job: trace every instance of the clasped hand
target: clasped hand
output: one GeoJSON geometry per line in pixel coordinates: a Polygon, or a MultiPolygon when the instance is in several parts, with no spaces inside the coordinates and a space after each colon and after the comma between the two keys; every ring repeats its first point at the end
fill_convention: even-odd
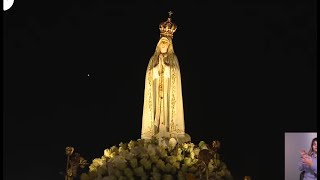
{"type": "Polygon", "coordinates": [[[303,161],[306,165],[311,166],[313,162],[312,161],[311,155],[310,157],[308,154],[304,151],[306,150],[302,150],[300,153],[302,161],[302,163],[303,161]]]}

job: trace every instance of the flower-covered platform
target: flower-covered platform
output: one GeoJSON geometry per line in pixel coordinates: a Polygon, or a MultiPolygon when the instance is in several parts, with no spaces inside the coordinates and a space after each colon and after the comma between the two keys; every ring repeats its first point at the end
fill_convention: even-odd
{"type": "Polygon", "coordinates": [[[154,138],[150,140],[140,139],[131,141],[127,143],[121,143],[117,146],[113,146],[110,148],[104,150],[104,155],[99,158],[95,158],[92,162],[87,173],[82,173],[80,177],[81,180],[130,180],[139,179],[168,180],[179,179],[177,180],[190,179],[233,180],[233,178],[225,163],[221,161],[218,151],[220,147],[220,141],[213,141],[211,145],[207,144],[203,141],[197,144],[192,143],[191,141],[183,142],[175,138],[164,138],[160,139],[154,138]]]}

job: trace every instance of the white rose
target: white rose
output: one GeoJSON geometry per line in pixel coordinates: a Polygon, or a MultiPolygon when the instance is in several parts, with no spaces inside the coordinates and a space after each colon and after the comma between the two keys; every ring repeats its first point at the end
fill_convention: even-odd
{"type": "Polygon", "coordinates": [[[188,144],[186,143],[184,143],[182,144],[183,150],[187,150],[188,148],[188,144]]]}
{"type": "Polygon", "coordinates": [[[177,140],[174,138],[170,138],[169,141],[169,147],[173,149],[176,145],[177,144],[177,140]]]}
{"type": "Polygon", "coordinates": [[[109,176],[102,178],[102,180],[116,180],[118,179],[114,176],[109,176]]]}
{"type": "Polygon", "coordinates": [[[163,180],[174,180],[173,176],[170,174],[167,174],[163,175],[163,180]]]}
{"type": "Polygon", "coordinates": [[[104,152],[104,156],[108,157],[109,158],[110,158],[112,153],[110,149],[105,149],[104,152]]]}
{"type": "Polygon", "coordinates": [[[102,165],[103,163],[103,161],[99,158],[95,158],[92,163],[93,166],[98,167],[102,165]]]}
{"type": "Polygon", "coordinates": [[[156,153],[155,149],[156,151],[155,147],[150,144],[149,143],[147,150],[147,151],[150,157],[151,156],[152,156],[156,154],[156,153]]]}

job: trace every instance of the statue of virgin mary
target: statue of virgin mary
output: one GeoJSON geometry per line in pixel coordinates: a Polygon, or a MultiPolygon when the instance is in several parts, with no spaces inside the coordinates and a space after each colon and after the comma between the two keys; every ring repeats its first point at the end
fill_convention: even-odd
{"type": "Polygon", "coordinates": [[[144,98],[142,124],[141,139],[150,139],[154,136],[158,138],[165,137],[184,137],[185,133],[183,104],[180,69],[177,57],[174,52],[172,38],[173,40],[173,34],[177,28],[175,24],[171,22],[171,16],[172,12],[169,12],[169,18],[164,22],[160,23],[159,27],[160,31],[160,38],[158,42],[153,56],[150,58],[146,72],[145,81],[144,98]]]}

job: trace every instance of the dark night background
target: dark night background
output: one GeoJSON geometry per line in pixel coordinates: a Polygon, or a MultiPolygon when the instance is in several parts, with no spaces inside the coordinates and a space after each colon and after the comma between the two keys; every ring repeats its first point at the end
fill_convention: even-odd
{"type": "Polygon", "coordinates": [[[173,20],[178,27],[173,40],[175,52],[179,60],[181,71],[186,130],[195,144],[202,140],[210,144],[214,140],[220,140],[222,144],[221,154],[235,179],[242,179],[246,175],[251,175],[253,179],[284,179],[284,132],[317,131],[316,90],[317,86],[316,41],[316,0],[308,1],[268,2],[192,1],[181,3],[170,1],[146,1],[110,2],[106,0],[84,1],[56,1],[16,0],[11,8],[3,13],[3,99],[3,151],[4,180],[19,179],[65,179],[61,174],[65,169],[65,146],[71,146],[91,163],[93,158],[102,156],[104,149],[120,143],[140,138],[145,74],[148,61],[155,49],[159,36],[158,24],[168,18],[168,11],[173,10],[173,20]]]}

